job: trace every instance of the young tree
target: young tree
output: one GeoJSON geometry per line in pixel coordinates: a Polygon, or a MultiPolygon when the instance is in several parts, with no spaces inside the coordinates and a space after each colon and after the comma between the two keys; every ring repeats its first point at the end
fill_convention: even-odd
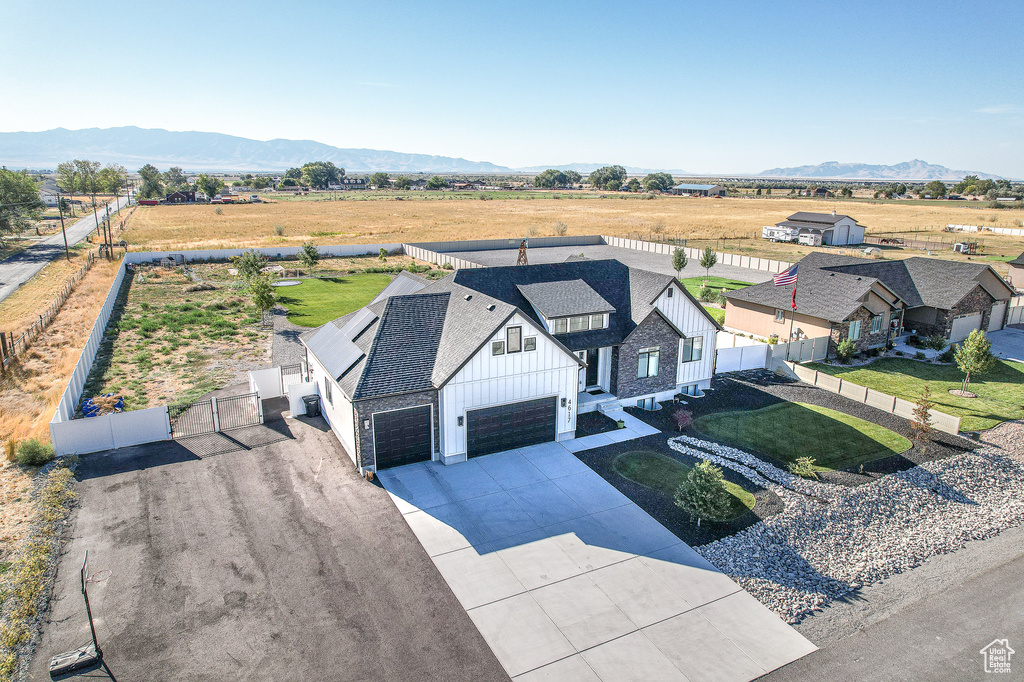
{"type": "Polygon", "coordinates": [[[678,279],[682,270],[686,267],[688,261],[685,249],[678,247],[673,251],[672,264],[673,269],[676,271],[678,279]]]}
{"type": "Polygon", "coordinates": [[[276,302],[276,295],[267,275],[261,273],[248,282],[248,288],[251,302],[260,312],[264,324],[266,324],[269,310],[273,307],[276,302]]]}
{"type": "Polygon", "coordinates": [[[678,506],[690,512],[697,517],[699,528],[701,519],[723,519],[728,515],[730,504],[729,496],[721,469],[715,466],[707,460],[703,460],[692,469],[675,493],[675,501],[678,506]]]}
{"type": "Polygon", "coordinates": [[[706,272],[705,280],[708,280],[710,276],[709,273],[710,268],[715,266],[717,262],[717,255],[711,247],[707,247],[702,253],[700,260],[700,266],[705,268],[706,272]]]}
{"type": "Polygon", "coordinates": [[[388,255],[388,250],[382,247],[379,250],[378,257],[381,263],[386,262],[388,255]]]}
{"type": "Polygon", "coordinates": [[[996,361],[991,352],[991,343],[987,338],[984,332],[979,329],[975,329],[970,334],[954,351],[954,359],[958,367],[965,375],[960,391],[966,393],[972,374],[982,374],[990,370],[996,361]]]}
{"type": "Polygon", "coordinates": [[[387,188],[390,184],[388,173],[382,172],[376,172],[369,177],[369,184],[375,186],[380,189],[387,188]]]}
{"type": "Polygon", "coordinates": [[[303,266],[311,273],[313,272],[319,262],[320,256],[319,252],[315,245],[311,242],[307,242],[303,244],[299,253],[299,259],[303,266]]]}
{"type": "Polygon", "coordinates": [[[231,258],[232,263],[238,271],[238,276],[247,287],[261,274],[261,270],[266,266],[268,260],[265,256],[254,250],[249,250],[240,255],[231,258]]]}
{"type": "Polygon", "coordinates": [[[408,190],[411,185],[411,181],[408,177],[404,176],[399,176],[394,180],[392,184],[395,189],[404,190],[408,190]]]}
{"type": "Polygon", "coordinates": [[[934,402],[931,401],[930,388],[926,385],[922,394],[915,403],[913,411],[913,418],[911,422],[911,439],[919,448],[921,452],[925,452],[930,441],[930,437],[933,430],[930,411],[934,406],[934,402]]]}

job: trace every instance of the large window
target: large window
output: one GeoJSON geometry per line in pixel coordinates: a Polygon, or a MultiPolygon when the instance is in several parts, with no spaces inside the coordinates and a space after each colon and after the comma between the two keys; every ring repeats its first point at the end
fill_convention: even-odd
{"type": "Polygon", "coordinates": [[[684,339],[682,347],[680,362],[688,362],[701,360],[702,356],[702,346],[703,338],[698,336],[684,339]]]}
{"type": "Polygon", "coordinates": [[[638,373],[638,378],[657,377],[659,369],[660,347],[651,347],[645,348],[639,350],[638,373]]]}
{"type": "Polygon", "coordinates": [[[506,348],[508,353],[516,353],[522,351],[522,327],[518,326],[507,328],[506,332],[507,342],[506,348]]]}
{"type": "Polygon", "coordinates": [[[872,318],[871,330],[870,334],[876,334],[882,331],[883,321],[883,315],[877,315],[872,318]]]}
{"type": "Polygon", "coordinates": [[[849,338],[854,341],[858,340],[861,337],[862,321],[858,320],[850,321],[849,330],[849,338]]]}
{"type": "Polygon", "coordinates": [[[592,329],[600,329],[605,328],[605,314],[594,314],[592,315],[584,315],[565,318],[557,318],[552,321],[553,334],[557,334],[585,331],[592,329]]]}

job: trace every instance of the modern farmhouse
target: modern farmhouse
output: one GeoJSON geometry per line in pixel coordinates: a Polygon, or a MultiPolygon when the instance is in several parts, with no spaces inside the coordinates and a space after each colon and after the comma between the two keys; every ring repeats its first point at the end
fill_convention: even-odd
{"type": "Polygon", "coordinates": [[[975,328],[994,331],[1003,327],[1012,290],[989,265],[917,257],[891,261],[860,258],[814,252],[799,261],[795,314],[791,307],[793,286],[775,286],[770,281],[727,293],[725,328],[766,337],[776,335],[786,340],[792,322],[793,336],[800,338],[831,336],[831,351],[844,339],[851,338],[859,351],[882,346],[891,338],[907,332],[922,335],[941,335],[952,343],[962,341],[975,328]]]}
{"type": "Polygon", "coordinates": [[[358,467],[365,471],[432,459],[451,464],[471,457],[575,436],[577,413],[621,405],[651,406],[678,393],[696,394],[711,384],[717,324],[675,278],[626,266],[615,260],[579,260],[570,262],[524,266],[463,269],[432,283],[403,272],[368,306],[302,335],[311,375],[321,397],[323,414],[358,467]]]}

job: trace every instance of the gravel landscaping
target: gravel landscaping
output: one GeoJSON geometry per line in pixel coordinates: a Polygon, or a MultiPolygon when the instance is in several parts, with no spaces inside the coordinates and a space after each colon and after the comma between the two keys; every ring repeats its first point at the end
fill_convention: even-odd
{"type": "Polygon", "coordinates": [[[688,436],[673,437],[668,444],[676,451],[695,458],[704,457],[777,494],[785,509],[734,534],[697,548],[700,553],[789,623],[796,623],[833,600],[855,593],[861,588],[920,565],[931,556],[955,551],[971,540],[990,537],[1024,522],[1024,424],[1007,424],[979,448],[927,462],[851,488],[797,478],[759,458],[728,446],[688,436]]]}
{"type": "Polygon", "coordinates": [[[586,413],[577,415],[577,423],[575,433],[575,438],[581,438],[592,435],[618,430],[618,426],[617,422],[599,411],[586,413]]]}

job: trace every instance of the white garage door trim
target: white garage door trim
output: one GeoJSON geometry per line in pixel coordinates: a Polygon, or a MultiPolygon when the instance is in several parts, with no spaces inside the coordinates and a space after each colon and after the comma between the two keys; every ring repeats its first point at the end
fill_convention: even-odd
{"type": "Polygon", "coordinates": [[[1003,328],[1003,323],[1008,302],[1004,301],[993,304],[991,315],[988,327],[989,332],[999,330],[1003,328]]]}
{"type": "Polygon", "coordinates": [[[970,332],[981,327],[982,317],[982,313],[973,313],[975,314],[964,315],[954,318],[951,329],[950,338],[950,343],[957,343],[966,339],[970,332]]]}

